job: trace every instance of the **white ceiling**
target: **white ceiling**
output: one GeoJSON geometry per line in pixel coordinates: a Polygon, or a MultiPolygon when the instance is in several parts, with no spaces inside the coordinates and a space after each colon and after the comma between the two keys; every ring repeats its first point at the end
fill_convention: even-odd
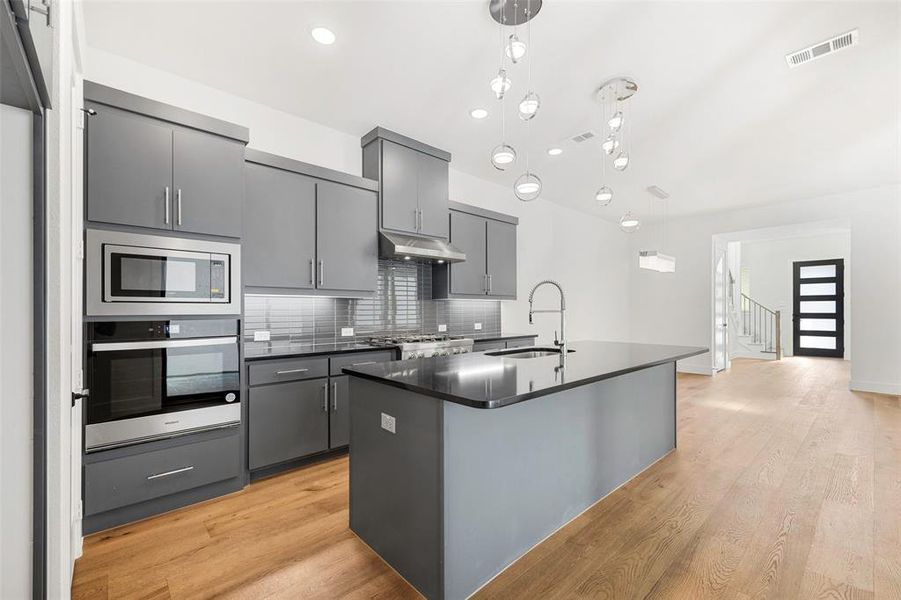
{"type": "Polygon", "coordinates": [[[523,169],[527,150],[531,150],[531,167],[543,178],[546,199],[616,221],[627,208],[647,213],[647,186],[654,183],[671,193],[670,214],[686,214],[777,202],[899,182],[901,82],[901,4],[850,2],[586,2],[548,1],[533,22],[533,88],[541,95],[542,107],[530,130],[515,117],[515,105],[525,92],[526,66],[512,67],[507,137],[521,155],[515,172],[498,172],[489,164],[489,150],[500,141],[500,108],[487,86],[499,61],[498,29],[487,12],[487,2],[151,2],[87,0],[84,12],[88,44],[359,136],[378,124],[450,151],[454,168],[508,186],[523,169]],[[606,181],[618,195],[606,209],[594,207],[593,192],[603,182],[597,145],[566,145],[563,156],[548,158],[544,149],[583,130],[602,128],[594,93],[602,81],[620,73],[634,77],[641,88],[632,101],[632,165],[622,174],[608,167],[606,181]],[[859,27],[860,45],[790,71],[783,54],[859,27]],[[332,47],[315,44],[308,32],[316,24],[330,27],[339,37],[332,47]],[[490,118],[474,122],[467,112],[476,105],[490,109],[490,118]]]}

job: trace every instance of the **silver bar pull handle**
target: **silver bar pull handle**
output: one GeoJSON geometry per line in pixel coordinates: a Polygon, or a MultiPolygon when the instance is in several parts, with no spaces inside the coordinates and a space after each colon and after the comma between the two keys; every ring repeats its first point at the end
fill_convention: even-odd
{"type": "Polygon", "coordinates": [[[91,351],[96,352],[129,351],[136,350],[212,346],[237,344],[237,336],[230,336],[228,337],[189,339],[179,339],[157,340],[138,342],[96,342],[91,345],[91,351]]]}
{"type": "Polygon", "coordinates": [[[337,407],[337,381],[332,381],[332,411],[337,413],[338,408],[337,407]]]}
{"type": "Polygon", "coordinates": [[[488,293],[491,293],[492,289],[492,278],[491,274],[488,274],[487,276],[488,286],[488,290],[487,288],[488,293]]]}
{"type": "Polygon", "coordinates": [[[309,369],[307,368],[300,368],[296,369],[282,370],[276,371],[276,375],[280,375],[296,373],[301,373],[309,371],[309,369]]]}
{"type": "Polygon", "coordinates": [[[179,187],[176,192],[177,216],[177,225],[182,226],[182,191],[179,187]]]}
{"type": "Polygon", "coordinates": [[[157,474],[151,475],[146,477],[147,480],[153,480],[178,474],[194,470],[194,466],[188,466],[182,468],[157,474]]]}
{"type": "Polygon", "coordinates": [[[310,284],[311,286],[315,285],[315,267],[314,260],[312,257],[309,262],[310,266],[310,284]]]}
{"type": "Polygon", "coordinates": [[[328,397],[327,399],[328,392],[327,385],[328,384],[324,383],[321,389],[322,393],[322,408],[323,412],[328,412],[328,397]]]}
{"type": "Polygon", "coordinates": [[[165,186],[164,191],[164,221],[167,226],[170,222],[170,190],[169,186],[165,186]]]}
{"type": "Polygon", "coordinates": [[[419,231],[419,209],[417,208],[415,209],[414,210],[414,227],[416,231],[419,231]]]}
{"type": "Polygon", "coordinates": [[[373,364],[376,364],[377,361],[367,361],[365,362],[353,363],[349,366],[361,366],[373,364]]]}
{"type": "Polygon", "coordinates": [[[324,261],[320,259],[319,264],[319,279],[318,286],[323,286],[324,278],[324,261]]]}

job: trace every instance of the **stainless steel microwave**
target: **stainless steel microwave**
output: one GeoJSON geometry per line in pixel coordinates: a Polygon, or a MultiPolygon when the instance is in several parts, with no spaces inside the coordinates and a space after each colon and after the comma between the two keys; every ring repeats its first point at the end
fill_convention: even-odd
{"type": "Polygon", "coordinates": [[[136,315],[140,316],[213,314],[222,315],[240,314],[241,307],[240,278],[240,244],[95,229],[88,229],[86,236],[86,311],[88,316],[109,316],[136,315]]]}

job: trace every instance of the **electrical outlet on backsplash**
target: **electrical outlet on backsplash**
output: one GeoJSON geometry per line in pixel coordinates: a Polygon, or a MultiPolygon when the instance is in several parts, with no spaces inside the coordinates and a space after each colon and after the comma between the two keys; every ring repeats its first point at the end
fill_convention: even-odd
{"type": "Polygon", "coordinates": [[[363,298],[342,298],[266,295],[245,295],[244,349],[277,351],[278,347],[354,342],[365,342],[367,338],[378,335],[408,333],[437,333],[439,324],[446,325],[446,333],[450,335],[473,335],[476,322],[483,326],[477,333],[482,336],[501,333],[501,313],[500,300],[431,300],[431,266],[425,263],[382,259],[379,263],[378,287],[374,296],[363,298]],[[253,341],[257,331],[269,331],[270,341],[253,341]],[[342,336],[342,329],[353,328],[353,337],[342,336]]]}

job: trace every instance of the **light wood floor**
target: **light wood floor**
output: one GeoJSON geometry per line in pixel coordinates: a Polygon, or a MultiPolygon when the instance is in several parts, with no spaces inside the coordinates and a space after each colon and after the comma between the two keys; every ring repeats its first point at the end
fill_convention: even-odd
{"type": "MultiPolygon", "coordinates": [[[[848,392],[848,364],[841,360],[792,358],[780,362],[734,361],[732,371],[715,377],[679,376],[679,449],[596,505],[519,560],[477,594],[476,598],[679,598],[784,599],[807,598],[901,599],[901,404],[898,397],[848,392]]],[[[417,594],[348,530],[348,460],[343,457],[257,483],[237,494],[89,537],[75,569],[74,598],[416,598],[417,594]]]]}

